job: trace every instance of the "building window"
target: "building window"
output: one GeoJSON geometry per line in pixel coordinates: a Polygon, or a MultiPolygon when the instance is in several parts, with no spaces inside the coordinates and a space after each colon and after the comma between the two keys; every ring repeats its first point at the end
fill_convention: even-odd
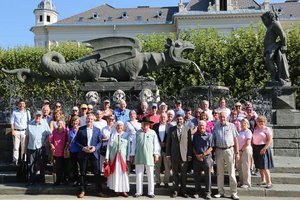
{"type": "Polygon", "coordinates": [[[107,19],[107,21],[112,21],[112,17],[110,15],[107,19]]]}
{"type": "Polygon", "coordinates": [[[39,17],[39,21],[42,22],[43,20],[43,16],[41,14],[39,17]]]}
{"type": "Polygon", "coordinates": [[[94,12],[92,18],[94,18],[92,19],[99,18],[99,16],[97,12],[94,12]]]}
{"type": "Polygon", "coordinates": [[[227,11],[227,0],[220,0],[220,11],[227,11]]]}
{"type": "Polygon", "coordinates": [[[122,13],[122,18],[128,18],[128,13],[126,11],[122,13]]]}
{"type": "Polygon", "coordinates": [[[157,17],[160,18],[162,17],[163,13],[162,11],[158,11],[157,13],[157,17]]]}
{"type": "Polygon", "coordinates": [[[142,16],[136,16],[136,21],[141,21],[142,20],[142,16]]]}
{"type": "Polygon", "coordinates": [[[50,22],[50,17],[51,16],[47,15],[47,22],[50,22]]]}

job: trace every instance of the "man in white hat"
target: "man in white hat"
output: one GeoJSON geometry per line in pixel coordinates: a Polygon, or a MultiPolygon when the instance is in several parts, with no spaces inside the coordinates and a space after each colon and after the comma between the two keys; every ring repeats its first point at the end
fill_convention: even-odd
{"type": "Polygon", "coordinates": [[[30,175],[28,183],[28,185],[32,185],[36,183],[37,182],[45,182],[45,167],[46,161],[45,157],[46,149],[46,144],[48,140],[48,136],[52,133],[48,124],[45,120],[42,120],[42,112],[40,111],[35,112],[35,116],[34,120],[30,123],[29,123],[25,133],[26,136],[25,141],[26,148],[25,151],[27,154],[29,161],[29,169],[30,175]],[[40,175],[40,180],[37,180],[37,170],[36,163],[40,164],[39,165],[40,175]]]}
{"type": "Polygon", "coordinates": [[[153,198],[155,197],[154,192],[154,164],[158,161],[160,153],[160,146],[155,130],[150,129],[150,125],[154,123],[148,117],[144,117],[140,122],[142,123],[142,129],[138,130],[134,139],[132,143],[130,157],[131,162],[135,161],[136,169],[136,193],[133,197],[138,197],[142,196],[143,192],[143,179],[144,169],[146,168],[148,183],[148,197],[153,198]]]}

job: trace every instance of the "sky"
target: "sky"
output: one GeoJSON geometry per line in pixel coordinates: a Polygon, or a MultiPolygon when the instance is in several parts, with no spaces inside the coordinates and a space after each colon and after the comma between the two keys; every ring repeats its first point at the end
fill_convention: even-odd
{"type": "MultiPolygon", "coordinates": [[[[33,11],[37,6],[41,0],[1,0],[0,5],[0,48],[13,48],[17,46],[33,46],[34,42],[34,36],[30,29],[35,23],[35,17],[33,11]]],[[[59,15],[58,19],[60,20],[88,10],[106,3],[116,8],[124,8],[142,6],[160,7],[161,6],[177,6],[179,0],[52,0],[56,8],[60,15],[59,15]]],[[[270,0],[271,3],[282,2],[285,0],[270,0]]],[[[258,0],[259,4],[264,0],[258,0]]],[[[184,0],[184,2],[188,2],[188,0],[184,0]]]]}

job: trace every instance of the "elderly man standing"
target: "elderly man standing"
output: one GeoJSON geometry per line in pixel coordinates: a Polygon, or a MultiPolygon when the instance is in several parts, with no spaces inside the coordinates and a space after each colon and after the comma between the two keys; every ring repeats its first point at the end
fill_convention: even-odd
{"type": "Polygon", "coordinates": [[[26,134],[25,144],[26,146],[26,150],[29,160],[29,171],[30,175],[28,183],[28,185],[32,185],[36,183],[38,181],[36,177],[37,171],[37,165],[39,165],[40,175],[40,181],[43,182],[45,181],[45,163],[46,149],[45,147],[48,140],[48,137],[51,133],[50,127],[46,121],[42,119],[42,112],[38,110],[35,114],[35,117],[33,121],[29,124],[25,134],[26,134]]]}
{"type": "Polygon", "coordinates": [[[26,146],[25,145],[25,132],[29,123],[31,119],[30,113],[26,109],[26,105],[25,100],[21,99],[20,99],[18,103],[18,109],[12,112],[10,121],[11,123],[11,127],[13,139],[13,164],[17,166],[19,159],[19,149],[21,145],[21,157],[22,157],[25,151],[26,146]]]}
{"type": "Polygon", "coordinates": [[[203,170],[205,174],[205,199],[211,199],[211,165],[212,167],[211,155],[213,143],[212,142],[212,135],[206,132],[206,122],[202,120],[200,120],[198,124],[197,132],[194,135],[192,143],[193,143],[193,152],[195,156],[195,158],[193,161],[194,174],[195,186],[196,191],[195,194],[195,198],[199,198],[201,189],[201,174],[203,170]]]}
{"type": "Polygon", "coordinates": [[[136,136],[133,140],[131,148],[130,159],[132,163],[135,159],[136,171],[136,193],[133,197],[138,197],[142,196],[143,192],[143,180],[144,168],[146,168],[148,183],[148,197],[153,198],[155,197],[154,192],[154,164],[159,161],[160,149],[160,145],[157,136],[156,132],[150,128],[150,125],[154,123],[148,117],[144,117],[140,122],[142,123],[142,128],[136,132],[136,136]]]}
{"type": "Polygon", "coordinates": [[[184,120],[183,116],[178,114],[176,118],[177,125],[170,128],[167,135],[166,157],[171,160],[171,166],[173,173],[174,191],[171,197],[174,198],[178,196],[179,189],[181,188],[181,193],[183,197],[188,198],[188,196],[186,193],[187,170],[188,166],[188,161],[192,161],[192,151],[191,134],[191,130],[184,124],[184,120]],[[181,187],[179,188],[179,182],[181,187]],[[179,175],[180,172],[180,177],[179,175]]]}
{"type": "Polygon", "coordinates": [[[125,124],[127,121],[131,121],[130,120],[129,114],[130,110],[126,108],[127,105],[125,100],[121,100],[119,104],[119,107],[116,108],[113,113],[116,118],[116,121],[121,121],[125,124]]]}
{"type": "Polygon", "coordinates": [[[215,125],[213,132],[213,136],[217,166],[217,179],[218,191],[219,193],[214,196],[217,198],[224,197],[225,192],[224,187],[224,175],[225,161],[227,166],[227,170],[229,174],[230,185],[231,199],[238,200],[239,198],[237,194],[237,183],[235,173],[235,159],[239,161],[239,149],[237,137],[238,133],[235,127],[235,125],[227,121],[227,114],[225,111],[220,113],[220,122],[215,125]]]}

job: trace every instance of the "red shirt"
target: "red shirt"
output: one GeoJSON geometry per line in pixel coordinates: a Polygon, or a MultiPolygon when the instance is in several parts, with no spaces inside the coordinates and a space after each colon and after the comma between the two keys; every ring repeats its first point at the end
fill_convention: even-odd
{"type": "Polygon", "coordinates": [[[55,149],[53,153],[53,156],[58,157],[64,156],[64,149],[68,140],[69,135],[68,130],[69,129],[63,128],[61,133],[57,130],[59,129],[54,129],[52,133],[49,138],[50,143],[54,145],[55,149]]]}

